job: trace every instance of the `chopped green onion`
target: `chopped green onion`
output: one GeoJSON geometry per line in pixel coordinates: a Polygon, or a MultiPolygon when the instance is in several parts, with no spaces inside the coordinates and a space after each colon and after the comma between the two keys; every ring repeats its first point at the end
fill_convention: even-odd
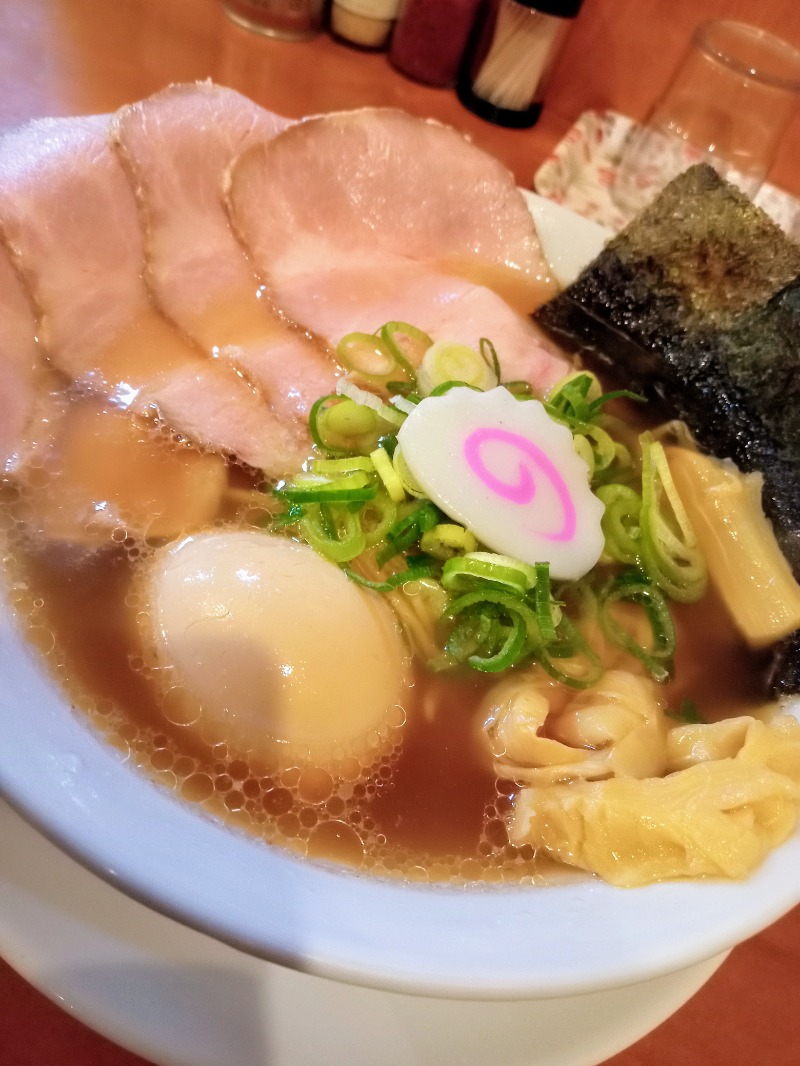
{"type": "Polygon", "coordinates": [[[305,512],[305,508],[301,505],[292,503],[288,505],[285,511],[281,512],[270,517],[265,524],[275,528],[279,528],[296,524],[303,516],[305,512]]]}
{"type": "Polygon", "coordinates": [[[300,532],[309,545],[326,558],[337,563],[347,562],[362,554],[366,547],[366,539],[357,513],[349,511],[346,507],[322,503],[308,507],[300,523],[300,532]]]}
{"type": "Polygon", "coordinates": [[[603,673],[603,665],[599,656],[589,645],[575,624],[564,614],[559,622],[556,641],[536,648],[535,653],[536,660],[553,679],[572,688],[584,690],[594,685],[603,673]]]}
{"type": "Polygon", "coordinates": [[[397,504],[391,500],[385,490],[381,488],[371,500],[365,502],[360,509],[360,520],[362,529],[365,535],[365,548],[369,549],[383,541],[388,531],[397,519],[397,504]]]}
{"type": "Polygon", "coordinates": [[[343,566],[342,570],[353,581],[369,589],[380,592],[390,592],[409,582],[416,581],[434,576],[436,567],[431,563],[423,564],[418,563],[392,575],[384,581],[375,581],[367,578],[348,567],[343,566]]]}
{"type": "Polygon", "coordinates": [[[562,582],[556,587],[554,594],[558,602],[563,605],[564,613],[577,624],[595,620],[598,612],[597,595],[588,578],[582,580],[562,582]]]}
{"type": "Polygon", "coordinates": [[[358,502],[370,499],[375,496],[377,489],[373,479],[364,471],[358,470],[330,480],[312,475],[299,475],[291,481],[284,483],[272,491],[276,497],[295,503],[343,502],[358,502]]]}
{"type": "Polygon", "coordinates": [[[387,544],[377,555],[377,563],[381,567],[390,559],[414,546],[423,534],[438,524],[440,512],[431,502],[427,501],[416,506],[392,526],[387,532],[386,536],[387,544]]]}
{"type": "Polygon", "coordinates": [[[547,394],[545,406],[558,418],[573,426],[580,423],[585,424],[592,424],[602,412],[603,407],[611,400],[624,397],[637,402],[646,402],[643,396],[627,390],[618,390],[607,393],[601,393],[599,381],[593,373],[581,371],[566,377],[557,383],[547,394]]]}
{"type": "Polygon", "coordinates": [[[343,474],[358,472],[373,473],[375,468],[372,459],[367,456],[360,455],[351,457],[332,459],[313,459],[310,463],[310,471],[314,474],[320,475],[343,474]]]}
{"type": "Polygon", "coordinates": [[[484,361],[494,377],[493,385],[499,385],[501,377],[501,370],[499,361],[495,347],[488,338],[481,338],[479,342],[479,352],[484,361]]]}
{"type": "Polygon", "coordinates": [[[591,687],[602,673],[603,663],[584,635],[600,627],[607,640],[639,659],[660,682],[670,678],[676,635],[666,596],[685,601],[699,597],[705,584],[705,568],[661,447],[649,433],[638,438],[604,407],[614,399],[642,400],[627,389],[603,394],[596,376],[581,370],[558,383],[546,397],[545,408],[554,419],[568,427],[590,473],[593,490],[604,505],[605,573],[610,562],[627,567],[596,594],[600,571],[552,590],[548,563],[529,564],[495,553],[480,550],[473,532],[446,517],[427,496],[410,471],[397,444],[397,432],[422,398],[443,395],[456,386],[482,390],[501,384],[522,401],[534,394],[529,381],[502,382],[500,362],[491,341],[481,338],[478,351],[452,341],[437,341],[407,323],[389,322],[374,334],[351,333],[341,340],[339,359],[357,376],[380,387],[370,392],[347,376],[339,379],[335,393],[320,398],[312,408],[308,423],[317,454],[310,456],[305,470],[272,490],[285,509],[270,521],[275,528],[296,527],[298,534],[360,585],[389,595],[413,641],[422,639],[423,656],[434,670],[461,665],[492,674],[534,661],[558,683],[580,689],[591,687]],[[410,613],[417,631],[399,608],[418,593],[414,586],[435,588],[436,607],[410,613]],[[622,623],[631,609],[643,614],[649,627],[643,642],[622,623]],[[382,581],[373,572],[400,557],[382,581]]]}
{"type": "Polygon", "coordinates": [[[600,476],[609,468],[616,458],[615,443],[609,434],[600,426],[592,424],[587,427],[583,434],[591,447],[593,459],[591,466],[593,480],[600,476]]]}
{"type": "Polygon", "coordinates": [[[390,457],[383,448],[379,447],[370,453],[370,458],[377,473],[380,477],[389,496],[395,503],[401,503],[406,497],[405,490],[401,479],[398,475],[390,457]]]}
{"type": "MultiPolygon", "coordinates": [[[[466,612],[471,630],[475,628],[475,623],[470,619],[482,614],[488,621],[481,624],[485,633],[479,645],[467,657],[466,662],[475,669],[485,672],[499,672],[518,664],[524,657],[529,648],[529,634],[536,631],[536,619],[532,610],[517,596],[510,592],[488,588],[482,591],[464,594],[451,602],[442,617],[453,621],[466,612]]],[[[463,643],[463,633],[457,624],[456,630],[460,632],[455,641],[451,638],[445,646],[445,651],[454,657],[454,647],[463,643]]]]}
{"type": "Polygon", "coordinates": [[[377,435],[378,417],[376,412],[346,397],[342,397],[334,393],[320,398],[314,403],[309,414],[309,428],[312,439],[316,446],[330,454],[338,455],[357,453],[364,450],[365,444],[375,440],[377,435]]]}
{"type": "Polygon", "coordinates": [[[546,406],[554,415],[570,423],[578,422],[585,423],[591,422],[590,409],[591,398],[599,397],[601,392],[598,380],[593,374],[586,372],[577,372],[562,379],[546,394],[546,406]]]}
{"type": "Polygon", "coordinates": [[[445,654],[449,659],[458,663],[464,663],[483,646],[494,643],[499,629],[499,623],[496,615],[480,614],[469,614],[460,619],[454,627],[445,645],[445,654]]]}
{"type": "Polygon", "coordinates": [[[322,436],[325,417],[331,406],[342,402],[335,393],[321,397],[313,404],[309,414],[309,428],[314,445],[331,453],[343,453],[349,450],[341,443],[337,443],[322,436]]]}
{"type": "Polygon", "coordinates": [[[477,541],[473,534],[463,526],[453,523],[439,523],[431,530],[423,534],[420,540],[420,547],[423,552],[441,560],[447,560],[458,554],[474,552],[477,546],[477,541]]]}
{"type": "Polygon", "coordinates": [[[389,404],[394,407],[403,414],[407,415],[413,412],[413,411],[422,398],[418,397],[412,398],[410,396],[399,394],[392,396],[389,404]]]}
{"type": "Polygon", "coordinates": [[[377,424],[377,413],[372,409],[345,397],[337,404],[332,405],[327,411],[327,427],[334,434],[356,441],[374,430],[377,424]]]}
{"type": "Polygon", "coordinates": [[[393,456],[393,463],[395,470],[403,485],[405,492],[409,495],[419,498],[425,498],[425,492],[414,478],[403,456],[401,448],[396,447],[393,456]]]}
{"type": "Polygon", "coordinates": [[[589,405],[590,418],[594,418],[596,413],[610,401],[621,398],[625,398],[637,403],[647,403],[646,397],[629,390],[621,389],[605,393],[592,400],[589,405]]]}
{"type": "Polygon", "coordinates": [[[601,626],[608,639],[641,661],[656,681],[665,682],[670,679],[676,642],[675,626],[665,596],[642,574],[635,571],[627,571],[614,579],[602,594],[599,602],[601,626]],[[642,644],[611,614],[611,608],[618,603],[629,603],[639,607],[643,610],[650,627],[651,641],[648,647],[642,644]]]}
{"type": "Polygon", "coordinates": [[[536,618],[541,639],[544,644],[552,643],[556,638],[556,627],[553,615],[554,604],[551,591],[549,562],[535,564],[535,573],[534,598],[536,618]]]}
{"type": "Polygon", "coordinates": [[[337,383],[336,394],[348,398],[361,407],[374,411],[380,421],[386,423],[394,430],[399,429],[405,419],[404,415],[396,406],[387,404],[378,396],[371,392],[360,387],[347,378],[340,378],[337,383]]]}
{"type": "Polygon", "coordinates": [[[591,445],[586,436],[577,433],[573,438],[573,445],[578,456],[583,460],[589,470],[590,481],[594,474],[594,453],[591,445]]]}
{"type": "Polygon", "coordinates": [[[408,361],[400,352],[395,344],[390,345],[381,337],[366,333],[352,332],[343,337],[337,346],[336,352],[338,361],[349,370],[354,372],[367,381],[382,384],[399,377],[410,381],[414,381],[414,372],[408,361]]]}
{"type": "Polygon", "coordinates": [[[517,398],[524,399],[531,398],[534,394],[534,390],[530,382],[523,380],[511,380],[502,383],[504,388],[517,398]]]}
{"type": "Polygon", "coordinates": [[[419,366],[425,353],[433,343],[432,338],[418,328],[403,322],[394,321],[385,324],[380,331],[380,336],[384,343],[393,355],[398,365],[403,367],[410,382],[417,383],[413,367],[419,366]]]}
{"type": "Polygon", "coordinates": [[[627,474],[629,477],[632,473],[634,462],[633,457],[628,447],[620,441],[614,441],[615,454],[613,462],[613,467],[616,472],[617,477],[627,474]]]}
{"type": "Polygon", "coordinates": [[[436,390],[449,383],[468,385],[481,391],[492,387],[496,382],[492,367],[486,363],[482,355],[465,345],[454,341],[440,340],[433,344],[426,352],[418,371],[417,378],[420,391],[424,396],[431,395],[436,390]]]}
{"type": "Polygon", "coordinates": [[[503,555],[486,552],[472,552],[462,557],[455,557],[445,563],[442,574],[442,585],[453,593],[472,590],[487,583],[512,589],[522,594],[536,585],[537,575],[535,567],[503,555]]]}
{"type": "Polygon", "coordinates": [[[631,566],[638,565],[641,559],[641,519],[642,499],[636,491],[625,485],[614,483],[596,488],[595,494],[606,507],[601,520],[601,526],[605,539],[605,551],[614,560],[631,566]]]}
{"type": "Polygon", "coordinates": [[[523,656],[526,641],[527,629],[524,619],[516,614],[512,619],[511,625],[504,628],[503,634],[504,638],[503,642],[495,652],[481,655],[477,652],[468,657],[467,662],[474,669],[484,672],[496,673],[510,668],[518,664],[523,656]]]}
{"type": "Polygon", "coordinates": [[[436,397],[445,395],[454,388],[468,388],[474,391],[484,391],[476,386],[463,380],[454,379],[445,381],[438,385],[429,392],[429,397],[436,397]]]}
{"type": "Polygon", "coordinates": [[[389,434],[382,436],[379,440],[379,444],[393,461],[396,452],[398,443],[396,434],[389,434]]]}

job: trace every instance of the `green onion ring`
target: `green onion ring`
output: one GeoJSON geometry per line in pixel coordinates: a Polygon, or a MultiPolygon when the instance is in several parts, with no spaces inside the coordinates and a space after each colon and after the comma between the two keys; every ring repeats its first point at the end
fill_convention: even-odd
{"type": "Polygon", "coordinates": [[[433,564],[424,565],[418,564],[396,573],[383,581],[375,581],[364,577],[357,572],[346,566],[340,567],[349,579],[369,589],[380,592],[390,592],[409,582],[431,577],[435,577],[436,569],[433,564]]]}
{"type": "Polygon", "coordinates": [[[656,681],[663,683],[670,679],[676,644],[676,636],[674,622],[665,596],[659,589],[640,574],[628,571],[614,579],[601,595],[599,603],[599,617],[601,626],[608,639],[641,661],[656,681]],[[652,641],[649,647],[645,647],[638,642],[611,613],[612,604],[626,602],[642,607],[650,625],[652,641]]]}
{"type": "Polygon", "coordinates": [[[556,641],[548,646],[537,648],[535,652],[535,659],[553,679],[572,688],[583,690],[589,688],[598,681],[603,671],[602,661],[569,618],[563,615],[558,628],[556,641]],[[554,660],[558,660],[558,666],[554,660]]]}
{"type": "Polygon", "coordinates": [[[534,567],[509,557],[485,552],[474,552],[456,557],[445,562],[442,574],[442,583],[445,588],[456,593],[473,590],[488,584],[512,589],[517,592],[523,592],[534,587],[537,579],[537,573],[534,567]]]}
{"type": "Polygon", "coordinates": [[[324,503],[310,506],[300,522],[300,532],[309,545],[330,561],[340,563],[349,561],[355,558],[365,550],[365,538],[358,515],[344,507],[324,503]]]}
{"type": "Polygon", "coordinates": [[[606,507],[601,520],[601,526],[605,540],[605,551],[612,559],[624,564],[634,566],[640,563],[642,550],[640,525],[642,504],[641,496],[631,487],[617,483],[597,487],[595,494],[606,507]]]}
{"type": "Polygon", "coordinates": [[[398,366],[402,369],[407,380],[411,384],[416,385],[416,376],[413,367],[419,365],[427,349],[434,343],[431,337],[416,327],[400,321],[392,321],[383,325],[379,332],[381,338],[393,355],[398,366]]]}

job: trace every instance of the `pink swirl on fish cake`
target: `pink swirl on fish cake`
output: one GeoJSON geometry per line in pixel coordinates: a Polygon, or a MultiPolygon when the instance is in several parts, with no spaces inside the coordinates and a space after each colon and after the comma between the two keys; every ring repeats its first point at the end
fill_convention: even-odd
{"type": "Polygon", "coordinates": [[[529,467],[522,462],[518,465],[519,479],[514,484],[499,479],[487,466],[480,453],[486,444],[501,443],[516,449],[535,467],[541,471],[550,483],[556,494],[562,509],[563,519],[560,529],[553,533],[539,532],[540,536],[549,540],[566,542],[574,539],[577,526],[576,508],[570,492],[557,467],[544,452],[525,436],[499,428],[487,427],[474,430],[464,441],[464,455],[471,470],[482,483],[497,496],[521,506],[532,502],[536,493],[536,480],[529,467]]]}

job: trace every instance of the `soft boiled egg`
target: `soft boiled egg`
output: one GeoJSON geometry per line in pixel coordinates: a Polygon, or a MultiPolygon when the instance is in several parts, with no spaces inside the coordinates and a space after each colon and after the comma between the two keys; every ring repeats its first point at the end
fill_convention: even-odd
{"type": "Polygon", "coordinates": [[[167,545],[153,556],[146,581],[156,659],[173,682],[201,707],[199,724],[208,723],[233,753],[287,766],[301,764],[335,769],[344,759],[357,759],[367,768],[387,752],[403,719],[410,660],[394,615],[377,594],[362,589],[307,545],[255,530],[220,530],[189,536],[167,545]]]}

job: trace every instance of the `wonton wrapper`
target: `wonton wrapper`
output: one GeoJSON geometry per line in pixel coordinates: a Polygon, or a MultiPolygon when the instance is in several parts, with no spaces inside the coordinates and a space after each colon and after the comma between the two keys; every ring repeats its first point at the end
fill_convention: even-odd
{"type": "Polygon", "coordinates": [[[658,776],[667,770],[666,729],[662,706],[651,681],[622,670],[608,670],[591,690],[570,694],[566,703],[559,707],[559,692],[563,701],[563,687],[539,675],[523,675],[494,687],[485,703],[485,731],[497,774],[528,785],[541,786],[576,780],[596,780],[613,776],[643,778],[658,776]]]}
{"type": "MultiPolygon", "coordinates": [[[[642,780],[623,778],[526,788],[518,795],[509,832],[513,844],[529,843],[545,849],[563,862],[596,873],[614,885],[630,887],[667,879],[704,876],[742,878],[752,871],[770,849],[784,842],[794,829],[800,797],[800,723],[788,716],[777,718],[770,724],[747,718],[740,748],[734,756],[700,761],[665,777],[642,780]]],[[[693,726],[695,731],[713,727],[693,726]]]]}

